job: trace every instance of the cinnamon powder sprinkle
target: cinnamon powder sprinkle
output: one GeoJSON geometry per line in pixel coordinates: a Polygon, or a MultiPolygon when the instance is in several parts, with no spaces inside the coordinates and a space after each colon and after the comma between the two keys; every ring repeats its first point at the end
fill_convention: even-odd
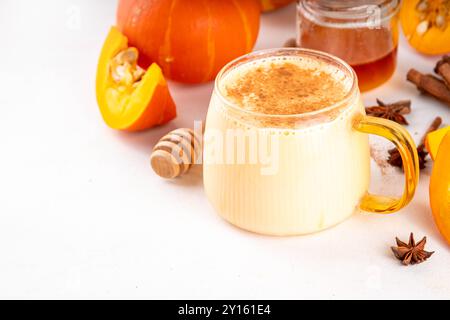
{"type": "Polygon", "coordinates": [[[319,110],[325,108],[342,100],[348,92],[344,83],[339,81],[329,73],[322,70],[305,68],[298,64],[287,61],[281,62],[268,62],[247,70],[243,71],[225,85],[225,91],[228,98],[235,103],[246,110],[265,114],[280,115],[287,115],[300,114],[319,110]]]}

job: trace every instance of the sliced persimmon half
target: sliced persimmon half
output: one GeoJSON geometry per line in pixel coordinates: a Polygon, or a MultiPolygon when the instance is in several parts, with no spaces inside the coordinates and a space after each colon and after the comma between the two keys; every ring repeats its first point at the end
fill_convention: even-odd
{"type": "Polygon", "coordinates": [[[166,123],[176,117],[176,107],[170,93],[161,69],[157,64],[152,64],[146,71],[138,66],[139,51],[135,48],[128,46],[128,39],[116,27],[112,27],[103,46],[98,64],[96,86],[97,101],[103,118],[107,125],[114,129],[129,131],[136,131],[143,130],[166,123]]]}

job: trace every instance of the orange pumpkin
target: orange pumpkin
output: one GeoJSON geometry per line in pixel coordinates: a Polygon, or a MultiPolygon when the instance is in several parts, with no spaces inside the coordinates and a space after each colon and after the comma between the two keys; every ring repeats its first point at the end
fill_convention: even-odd
{"type": "Polygon", "coordinates": [[[450,0],[404,0],[401,12],[401,21],[403,30],[408,41],[415,49],[422,53],[433,55],[448,53],[450,52],[450,0]]]}
{"type": "Polygon", "coordinates": [[[436,159],[440,146],[446,134],[450,132],[450,126],[449,126],[436,130],[432,132],[427,135],[425,143],[427,150],[429,153],[431,158],[434,160],[436,159]]]}
{"type": "Polygon", "coordinates": [[[191,0],[187,1],[173,0],[120,0],[117,15],[118,27],[129,40],[130,45],[137,47],[141,54],[139,64],[145,67],[154,62],[160,66],[167,77],[177,81],[188,83],[198,83],[213,80],[222,67],[230,61],[251,51],[256,41],[259,29],[260,15],[261,10],[259,0],[191,0]]]}
{"type": "Polygon", "coordinates": [[[429,192],[431,208],[435,222],[440,232],[447,242],[450,244],[450,172],[449,168],[450,158],[450,132],[448,132],[443,139],[436,157],[430,181],[430,187],[429,192]]]}
{"type": "Polygon", "coordinates": [[[262,5],[263,12],[266,12],[275,10],[279,8],[287,5],[294,2],[296,0],[260,0],[262,5]]]}
{"type": "Polygon", "coordinates": [[[117,28],[112,27],[104,43],[97,68],[96,89],[97,101],[104,120],[111,128],[126,131],[138,131],[164,124],[176,117],[176,108],[161,70],[156,64],[153,64],[145,71],[136,64],[139,54],[138,49],[128,46],[128,40],[117,28]]]}

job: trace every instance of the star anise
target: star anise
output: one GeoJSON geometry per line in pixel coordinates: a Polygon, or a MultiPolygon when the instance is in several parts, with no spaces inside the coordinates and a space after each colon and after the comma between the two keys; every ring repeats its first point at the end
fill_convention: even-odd
{"type": "Polygon", "coordinates": [[[378,106],[367,107],[365,108],[368,115],[382,118],[394,121],[400,124],[404,125],[408,125],[407,121],[403,115],[411,112],[411,100],[403,100],[393,103],[387,104],[379,99],[377,99],[378,106]]]}
{"type": "Polygon", "coordinates": [[[411,233],[408,244],[404,243],[396,237],[397,247],[391,247],[394,254],[397,259],[401,260],[404,265],[414,264],[418,264],[423,262],[427,260],[435,252],[428,252],[424,250],[426,242],[426,236],[421,241],[416,244],[414,238],[413,233],[411,233]]]}
{"type": "MultiPolygon", "coordinates": [[[[422,137],[421,142],[417,148],[417,150],[419,161],[419,168],[423,170],[426,166],[428,152],[425,147],[425,141],[426,137],[429,133],[438,129],[442,123],[442,119],[440,117],[436,117],[430,126],[427,130],[424,136],[422,137]]],[[[387,152],[389,153],[388,163],[393,166],[400,168],[404,168],[403,167],[402,159],[398,149],[391,149],[387,152]]]]}
{"type": "MultiPolygon", "coordinates": [[[[388,150],[389,155],[388,162],[391,165],[402,169],[403,167],[402,159],[398,149],[395,148],[393,149],[388,150]]],[[[427,163],[426,157],[428,156],[428,152],[426,149],[424,144],[422,144],[417,147],[418,156],[419,160],[419,167],[421,170],[426,168],[426,161],[427,163]]]]}

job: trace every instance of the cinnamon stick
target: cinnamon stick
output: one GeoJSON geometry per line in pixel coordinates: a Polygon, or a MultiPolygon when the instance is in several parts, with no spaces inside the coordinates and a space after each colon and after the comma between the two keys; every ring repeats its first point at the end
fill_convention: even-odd
{"type": "Polygon", "coordinates": [[[420,90],[450,105],[450,89],[446,85],[444,81],[432,75],[425,75],[414,69],[411,69],[407,75],[407,80],[415,84],[419,90],[420,90]]]}
{"type": "Polygon", "coordinates": [[[435,68],[435,72],[441,76],[443,78],[446,85],[449,90],[450,90],[450,56],[444,56],[437,64],[435,68]]]}
{"type": "Polygon", "coordinates": [[[419,147],[418,148],[425,145],[425,141],[428,134],[434,131],[438,130],[442,123],[442,118],[440,117],[436,117],[427,130],[420,141],[419,147]]]}

